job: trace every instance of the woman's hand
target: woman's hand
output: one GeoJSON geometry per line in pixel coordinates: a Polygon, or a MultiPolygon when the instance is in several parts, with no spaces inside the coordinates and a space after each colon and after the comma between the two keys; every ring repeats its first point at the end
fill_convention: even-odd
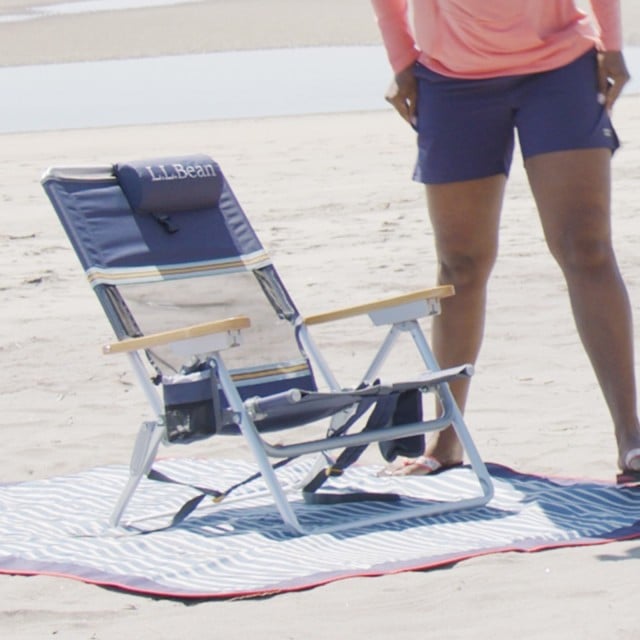
{"type": "Polygon", "coordinates": [[[624,86],[630,80],[630,75],[627,69],[622,52],[618,51],[608,51],[598,54],[598,72],[599,98],[609,113],[611,113],[614,103],[620,95],[624,86]]]}
{"type": "Polygon", "coordinates": [[[417,99],[417,82],[413,70],[413,64],[411,66],[397,73],[385,95],[385,99],[392,105],[401,116],[405,120],[415,128],[417,121],[416,111],[417,99]]]}

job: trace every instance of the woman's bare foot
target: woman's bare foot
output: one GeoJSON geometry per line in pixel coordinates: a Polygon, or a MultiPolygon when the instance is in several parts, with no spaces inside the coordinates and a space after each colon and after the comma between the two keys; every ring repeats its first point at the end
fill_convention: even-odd
{"type": "Polygon", "coordinates": [[[623,472],[628,471],[636,472],[640,472],[640,448],[634,448],[627,451],[625,455],[620,459],[619,466],[623,472]]]}
{"type": "Polygon", "coordinates": [[[413,459],[405,458],[383,469],[378,475],[383,476],[397,476],[420,475],[434,475],[455,467],[461,466],[462,462],[450,464],[443,464],[433,456],[427,456],[423,455],[413,459]]]}
{"type": "Polygon", "coordinates": [[[432,439],[428,443],[424,454],[416,458],[401,458],[384,468],[378,475],[385,476],[432,475],[451,468],[461,466],[463,457],[463,450],[453,428],[450,427],[440,432],[432,439]]]}

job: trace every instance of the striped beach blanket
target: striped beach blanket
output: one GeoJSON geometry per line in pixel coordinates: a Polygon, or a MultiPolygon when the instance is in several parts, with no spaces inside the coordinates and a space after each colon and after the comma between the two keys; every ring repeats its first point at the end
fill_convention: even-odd
{"type": "MultiPolygon", "coordinates": [[[[245,500],[218,505],[205,501],[179,525],[171,525],[172,516],[195,492],[190,487],[144,480],[131,502],[124,527],[109,527],[108,516],[129,472],[125,466],[101,467],[73,475],[0,486],[0,573],[29,575],[42,574],[63,576],[148,595],[189,599],[255,596],[304,589],[345,578],[433,568],[478,555],[514,550],[532,551],[565,546],[599,544],[640,536],[640,490],[596,482],[553,479],[527,475],[493,464],[488,466],[495,481],[496,495],[487,506],[467,511],[355,529],[344,533],[297,536],[286,530],[258,481],[237,490],[245,500]]],[[[158,470],[178,481],[221,488],[247,476],[256,470],[250,462],[173,459],[157,462],[158,470]]],[[[398,478],[416,497],[460,490],[471,480],[468,469],[458,468],[431,478],[398,478]]],[[[310,522],[325,522],[390,507],[384,504],[358,503],[327,507],[299,505],[301,517],[310,522]]],[[[346,485],[354,483],[374,491],[393,491],[393,480],[377,478],[372,467],[355,466],[337,481],[346,485]]],[[[307,470],[304,462],[295,462],[279,471],[285,481],[293,481],[307,470]]]]}

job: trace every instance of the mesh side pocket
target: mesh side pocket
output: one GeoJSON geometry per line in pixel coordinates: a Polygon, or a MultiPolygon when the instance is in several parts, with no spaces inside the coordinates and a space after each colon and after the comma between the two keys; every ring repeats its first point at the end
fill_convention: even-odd
{"type": "Polygon", "coordinates": [[[215,434],[221,422],[221,414],[217,380],[215,373],[209,366],[199,371],[163,376],[162,380],[165,409],[165,417],[168,441],[175,443],[187,443],[207,438],[215,434]]]}

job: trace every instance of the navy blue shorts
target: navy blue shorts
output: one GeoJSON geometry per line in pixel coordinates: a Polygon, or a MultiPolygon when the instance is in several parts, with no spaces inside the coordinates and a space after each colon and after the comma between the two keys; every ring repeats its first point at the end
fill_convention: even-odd
{"type": "Polygon", "coordinates": [[[596,51],[591,51],[562,68],[539,73],[477,80],[457,79],[444,76],[417,64],[415,71],[418,82],[418,158],[414,175],[416,181],[428,184],[444,183],[482,178],[498,174],[508,175],[513,155],[515,130],[525,159],[541,153],[590,148],[608,148],[613,152],[620,145],[606,110],[598,102],[596,51]]]}

